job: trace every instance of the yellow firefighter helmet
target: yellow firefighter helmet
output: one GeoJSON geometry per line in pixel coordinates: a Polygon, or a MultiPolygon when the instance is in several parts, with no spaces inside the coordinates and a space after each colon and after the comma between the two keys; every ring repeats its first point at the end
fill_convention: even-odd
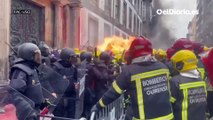
{"type": "Polygon", "coordinates": [[[182,72],[190,70],[195,69],[197,68],[197,64],[198,60],[196,56],[192,51],[188,50],[181,50],[177,52],[172,56],[171,60],[173,64],[174,68],[180,72],[182,72]]]}

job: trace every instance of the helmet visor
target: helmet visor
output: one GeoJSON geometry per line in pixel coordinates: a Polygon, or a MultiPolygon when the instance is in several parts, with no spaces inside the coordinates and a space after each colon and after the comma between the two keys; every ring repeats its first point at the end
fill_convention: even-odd
{"type": "Polygon", "coordinates": [[[41,54],[40,50],[36,50],[35,53],[35,61],[37,64],[41,64],[41,54]]]}

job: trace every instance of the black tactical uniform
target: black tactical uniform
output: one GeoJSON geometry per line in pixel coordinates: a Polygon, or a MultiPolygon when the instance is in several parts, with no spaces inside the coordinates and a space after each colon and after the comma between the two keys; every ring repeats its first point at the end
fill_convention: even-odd
{"type": "MultiPolygon", "coordinates": [[[[39,111],[39,108],[42,102],[43,102],[43,98],[42,89],[39,80],[38,76],[37,69],[36,69],[38,65],[35,61],[35,56],[36,52],[39,53],[40,53],[40,51],[37,46],[31,43],[25,43],[20,46],[18,51],[18,55],[20,58],[16,60],[16,61],[12,67],[10,73],[10,86],[15,89],[21,93],[25,96],[32,100],[35,104],[35,106],[30,106],[33,108],[37,111],[39,111]]],[[[26,105],[24,101],[19,101],[24,103],[21,105],[25,106],[26,105]]],[[[17,96],[17,98],[19,97],[21,96],[17,96]]]]}
{"type": "Polygon", "coordinates": [[[76,55],[73,50],[67,48],[63,48],[60,55],[61,60],[58,61],[53,64],[53,69],[61,75],[64,77],[62,78],[69,80],[69,84],[70,83],[62,98],[54,111],[54,115],[62,117],[74,118],[75,116],[75,107],[76,93],[75,84],[77,81],[77,70],[74,65],[77,59],[76,60],[76,55]]]}

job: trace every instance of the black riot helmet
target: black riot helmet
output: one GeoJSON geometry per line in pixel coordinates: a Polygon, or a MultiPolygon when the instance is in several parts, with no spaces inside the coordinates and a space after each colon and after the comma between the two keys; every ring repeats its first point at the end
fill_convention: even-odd
{"type": "Polygon", "coordinates": [[[74,51],[75,50],[73,50],[69,48],[64,48],[61,50],[60,57],[61,59],[65,61],[69,61],[71,57],[77,57],[77,56],[74,51]]]}
{"type": "Polygon", "coordinates": [[[92,53],[88,52],[82,52],[80,55],[80,60],[82,61],[86,60],[87,62],[91,62],[92,58],[92,53]]]}
{"type": "Polygon", "coordinates": [[[19,57],[25,60],[33,62],[40,63],[41,61],[41,53],[37,45],[36,45],[32,43],[24,43],[20,45],[18,49],[18,57],[19,57]]]}
{"type": "Polygon", "coordinates": [[[101,52],[100,56],[100,60],[106,62],[104,63],[109,64],[112,59],[112,58],[109,52],[105,51],[103,52],[101,52]]]}
{"type": "Polygon", "coordinates": [[[50,53],[50,49],[48,45],[42,41],[41,41],[39,45],[38,46],[41,52],[41,54],[42,56],[47,57],[50,53]]]}

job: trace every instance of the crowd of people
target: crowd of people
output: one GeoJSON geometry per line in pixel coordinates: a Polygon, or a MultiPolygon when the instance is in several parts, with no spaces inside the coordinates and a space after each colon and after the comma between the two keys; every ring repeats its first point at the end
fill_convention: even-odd
{"type": "Polygon", "coordinates": [[[213,90],[211,84],[213,80],[213,65],[211,60],[212,50],[206,47],[201,43],[192,41],[185,38],[181,38],[175,41],[171,48],[166,51],[161,49],[157,50],[153,49],[151,41],[147,38],[142,36],[134,39],[129,48],[121,58],[117,59],[112,51],[102,51],[99,55],[97,49],[89,51],[66,48],[52,50],[48,45],[43,42],[38,44],[32,43],[24,43],[15,48],[13,54],[10,55],[10,72],[9,76],[10,80],[9,86],[28,98],[35,104],[31,105],[23,98],[18,94],[13,94],[14,98],[12,101],[16,107],[18,120],[38,120],[41,115],[45,116],[48,112],[53,114],[52,120],[57,120],[57,117],[72,118],[79,118],[83,117],[88,119],[92,112],[97,112],[115,100],[124,93],[125,99],[129,99],[128,104],[125,110],[125,120],[145,120],[149,119],[164,120],[206,120],[207,117],[213,117],[213,90]]]}

